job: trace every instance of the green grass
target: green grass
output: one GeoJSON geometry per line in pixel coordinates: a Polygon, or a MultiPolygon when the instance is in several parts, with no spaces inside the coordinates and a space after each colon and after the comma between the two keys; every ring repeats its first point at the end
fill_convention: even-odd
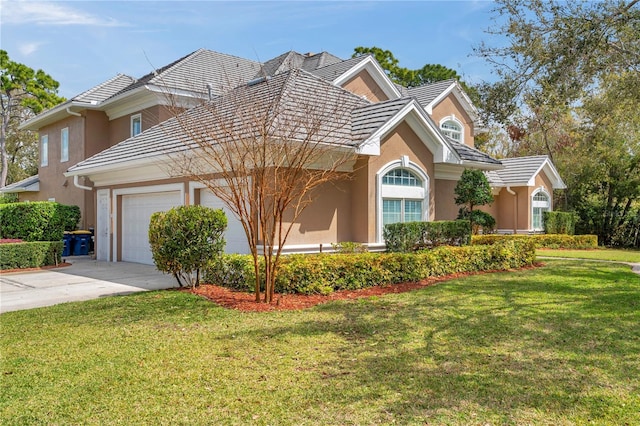
{"type": "Polygon", "coordinates": [[[8,425],[125,424],[255,424],[259,425],[372,424],[555,424],[640,424],[640,278],[625,267],[608,263],[550,260],[545,267],[527,271],[470,276],[409,293],[324,304],[305,311],[248,314],[225,310],[195,296],[174,291],[153,292],[1,314],[1,355],[0,423],[8,425]]]}
{"type": "Polygon", "coordinates": [[[623,262],[640,263],[640,250],[605,249],[583,250],[571,250],[539,249],[536,252],[537,256],[558,257],[581,259],[592,259],[612,261],[623,262]]]}

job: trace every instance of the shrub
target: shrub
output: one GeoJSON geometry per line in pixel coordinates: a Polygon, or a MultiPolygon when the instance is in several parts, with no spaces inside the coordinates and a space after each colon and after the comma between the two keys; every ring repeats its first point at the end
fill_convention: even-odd
{"type": "Polygon", "coordinates": [[[367,247],[364,244],[356,242],[343,242],[339,243],[332,244],[333,250],[337,253],[364,253],[368,251],[367,247]]]}
{"type": "Polygon", "coordinates": [[[570,249],[591,249],[597,247],[597,236],[593,235],[577,235],[555,234],[542,234],[538,235],[481,235],[472,237],[472,245],[489,245],[499,242],[512,240],[516,241],[523,240],[529,240],[533,242],[537,248],[570,249]]]}
{"type": "Polygon", "coordinates": [[[413,222],[388,224],[384,226],[383,237],[387,247],[387,251],[392,252],[410,252],[445,245],[457,246],[469,244],[471,231],[469,221],[465,220],[457,220],[455,221],[413,222]]]}
{"type": "Polygon", "coordinates": [[[154,263],[160,271],[172,273],[182,287],[183,281],[196,287],[199,283],[201,270],[211,261],[220,256],[226,244],[223,235],[228,221],[224,213],[220,208],[216,210],[197,205],[176,207],[166,212],[157,212],[152,215],[149,228],[149,237],[154,263]]]}
{"type": "Polygon", "coordinates": [[[65,224],[71,222],[69,211],[75,211],[76,206],[64,206],[55,202],[25,202],[21,203],[4,204],[0,205],[0,237],[5,238],[18,238],[28,241],[57,241],[62,240],[65,224]]]}
{"type": "Polygon", "coordinates": [[[62,217],[63,226],[65,231],[75,231],[81,218],[81,214],[80,207],[75,205],[68,205],[58,204],[58,208],[62,217]]]}
{"type": "Polygon", "coordinates": [[[62,241],[46,241],[44,242],[28,242],[0,244],[0,269],[15,269],[32,268],[51,265],[55,265],[61,262],[63,247],[62,241]]]}
{"type": "Polygon", "coordinates": [[[496,222],[495,218],[490,214],[486,212],[479,210],[474,210],[470,213],[464,208],[459,210],[458,219],[470,220],[472,229],[472,235],[478,235],[481,228],[484,234],[490,234],[495,230],[496,222]]]}
{"type": "MultiPolygon", "coordinates": [[[[427,278],[457,273],[518,268],[533,264],[535,257],[535,247],[531,240],[509,240],[498,242],[489,246],[439,247],[432,250],[409,253],[372,253],[293,255],[283,257],[276,282],[276,292],[281,293],[328,294],[334,291],[359,289],[378,285],[420,281],[427,278]]],[[[216,284],[240,290],[250,291],[253,278],[252,271],[252,258],[247,255],[224,255],[221,262],[213,262],[206,276],[216,284]],[[231,277],[229,282],[224,281],[225,277],[231,277]],[[215,269],[225,267],[224,271],[215,269]],[[247,280],[242,283],[242,276],[247,280]]]]}
{"type": "MultiPolygon", "coordinates": [[[[247,291],[253,291],[255,284],[255,271],[252,255],[230,254],[222,254],[209,261],[203,275],[203,280],[208,283],[220,285],[234,290],[247,291]]],[[[260,287],[264,290],[264,281],[260,287]]],[[[259,270],[264,270],[262,263],[259,270]]],[[[260,256],[259,261],[264,262],[260,256]]]]}
{"type": "Polygon", "coordinates": [[[577,217],[575,213],[569,212],[547,211],[543,213],[544,230],[545,234],[564,234],[573,235],[575,232],[575,228],[577,217]]]}

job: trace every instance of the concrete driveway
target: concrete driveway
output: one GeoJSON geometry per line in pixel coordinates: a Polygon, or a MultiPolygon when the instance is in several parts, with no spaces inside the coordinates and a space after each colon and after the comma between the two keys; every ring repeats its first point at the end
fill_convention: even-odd
{"type": "Polygon", "coordinates": [[[163,274],[153,266],[123,262],[112,263],[93,260],[88,256],[76,256],[65,259],[71,266],[47,270],[28,272],[0,273],[0,313],[53,305],[67,302],[88,300],[107,296],[128,294],[143,291],[172,288],[178,286],[174,276],[163,274]]]}

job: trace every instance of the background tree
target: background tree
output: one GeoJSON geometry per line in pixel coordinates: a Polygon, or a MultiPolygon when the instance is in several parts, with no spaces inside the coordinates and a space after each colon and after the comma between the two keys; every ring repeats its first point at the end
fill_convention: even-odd
{"type": "Polygon", "coordinates": [[[464,206],[460,209],[459,218],[465,218],[469,220],[473,231],[477,233],[479,226],[485,226],[490,227],[495,225],[495,220],[488,214],[484,212],[481,213],[474,211],[474,207],[489,204],[493,202],[493,197],[490,184],[483,171],[478,169],[465,169],[462,174],[454,189],[455,197],[455,204],[464,206]]]}
{"type": "Polygon", "coordinates": [[[385,71],[392,81],[405,87],[418,87],[423,85],[451,79],[457,79],[465,91],[474,101],[477,97],[477,93],[476,89],[464,83],[455,70],[439,64],[427,64],[419,69],[413,70],[399,66],[399,60],[395,57],[391,51],[382,49],[377,47],[364,47],[360,46],[355,48],[352,57],[356,57],[371,54],[385,71]]]}
{"type": "Polygon", "coordinates": [[[547,154],[551,157],[569,188],[560,199],[555,193],[556,205],[579,212],[581,220],[577,225],[578,232],[598,233],[602,244],[627,244],[622,235],[630,235],[640,208],[638,174],[638,105],[640,101],[640,5],[638,1],[565,2],[534,0],[497,0],[495,12],[498,25],[488,32],[506,35],[510,43],[502,47],[480,45],[475,51],[493,64],[499,79],[496,83],[482,85],[480,89],[482,101],[480,105],[485,117],[500,125],[509,138],[509,155],[547,154]]]}
{"type": "Polygon", "coordinates": [[[261,281],[265,282],[264,302],[269,303],[273,300],[277,272],[283,248],[300,215],[312,201],[316,189],[350,177],[349,173],[357,156],[353,148],[342,144],[348,135],[352,109],[368,104],[359,97],[346,94],[341,89],[299,70],[292,71],[230,90],[219,98],[176,116],[174,121],[187,149],[181,154],[174,154],[177,166],[173,173],[201,182],[216,196],[220,198],[242,224],[254,261],[256,302],[261,298],[261,281]],[[260,256],[264,261],[264,269],[260,270],[260,256]]]}
{"type": "MultiPolygon", "coordinates": [[[[0,129],[0,187],[4,187],[7,183],[10,162],[14,167],[21,168],[26,172],[33,172],[33,144],[37,153],[37,141],[32,133],[17,131],[17,124],[32,115],[54,106],[65,99],[57,96],[58,82],[41,70],[35,71],[27,66],[10,60],[7,51],[0,50],[0,114],[2,122],[0,129]]],[[[21,175],[15,171],[16,177],[21,175]]]]}

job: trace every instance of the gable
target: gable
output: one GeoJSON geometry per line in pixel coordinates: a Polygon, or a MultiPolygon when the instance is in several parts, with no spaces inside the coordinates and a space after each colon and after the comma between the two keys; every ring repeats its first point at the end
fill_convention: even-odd
{"type": "Polygon", "coordinates": [[[463,138],[464,144],[469,146],[474,147],[474,138],[475,134],[474,129],[474,123],[472,119],[463,107],[458,99],[451,93],[450,93],[436,105],[432,109],[431,117],[438,127],[441,127],[442,122],[452,119],[463,125],[463,138]]]}
{"type": "Polygon", "coordinates": [[[363,70],[349,80],[341,85],[345,89],[368,100],[376,103],[389,100],[388,96],[384,92],[383,90],[376,82],[366,70],[363,70]]]}

